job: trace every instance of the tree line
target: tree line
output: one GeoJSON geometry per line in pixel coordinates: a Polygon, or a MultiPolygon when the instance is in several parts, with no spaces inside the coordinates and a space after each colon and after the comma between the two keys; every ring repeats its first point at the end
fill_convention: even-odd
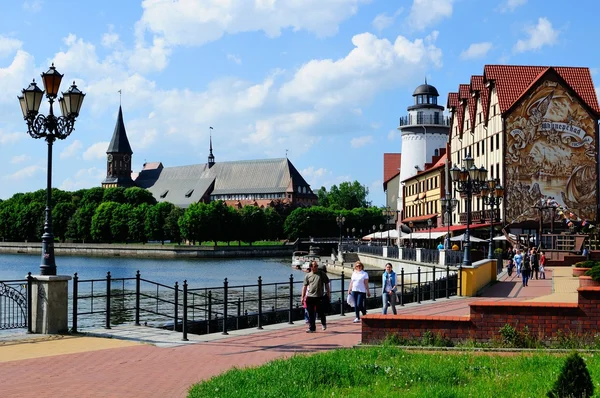
{"type": "MultiPolygon", "coordinates": [[[[193,203],[187,209],[180,208],[168,202],[157,202],[149,191],[138,187],[124,188],[104,188],[96,187],[70,192],[52,188],[52,226],[55,239],[63,242],[69,240],[82,242],[121,243],[144,243],[150,241],[188,242],[194,244],[208,241],[217,242],[245,242],[250,243],[261,240],[279,240],[310,236],[317,237],[338,236],[340,229],[335,217],[343,217],[345,221],[342,230],[355,228],[353,235],[358,236],[361,229],[366,235],[374,225],[379,225],[385,221],[380,208],[364,207],[352,209],[340,209],[338,205],[328,207],[318,206],[307,208],[295,208],[285,205],[264,208],[248,205],[239,209],[218,201],[207,203],[193,203]]],[[[18,193],[9,199],[0,201],[0,236],[6,241],[40,241],[43,233],[44,211],[46,204],[46,189],[28,193],[18,193]]]]}

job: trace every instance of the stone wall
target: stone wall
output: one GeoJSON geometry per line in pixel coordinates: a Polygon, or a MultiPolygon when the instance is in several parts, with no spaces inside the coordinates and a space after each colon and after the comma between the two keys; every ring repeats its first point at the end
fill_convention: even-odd
{"type": "Polygon", "coordinates": [[[427,332],[440,335],[455,342],[467,340],[488,341],[499,336],[499,329],[508,324],[519,330],[527,326],[530,332],[541,339],[549,339],[557,337],[558,333],[583,335],[596,333],[600,324],[600,286],[578,288],[578,303],[499,302],[485,301],[470,304],[470,315],[462,317],[405,315],[375,315],[368,314],[362,318],[362,344],[376,343],[393,334],[406,339],[419,339],[427,332]]]}

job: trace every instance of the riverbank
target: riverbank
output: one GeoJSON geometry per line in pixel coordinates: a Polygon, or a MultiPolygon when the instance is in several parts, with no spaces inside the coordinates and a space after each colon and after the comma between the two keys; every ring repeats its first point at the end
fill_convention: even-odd
{"type": "MultiPolygon", "coordinates": [[[[67,256],[121,257],[140,258],[164,258],[175,259],[198,258],[230,258],[263,257],[291,257],[294,250],[294,244],[271,246],[208,246],[167,245],[155,244],[106,244],[84,243],[55,243],[54,250],[56,255],[67,256]]],[[[0,254],[41,254],[41,242],[30,243],[26,242],[0,242],[0,254]]]]}

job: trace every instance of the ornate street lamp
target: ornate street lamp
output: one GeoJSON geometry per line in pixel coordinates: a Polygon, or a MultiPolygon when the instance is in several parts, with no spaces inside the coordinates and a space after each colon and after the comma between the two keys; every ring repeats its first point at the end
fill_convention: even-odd
{"type": "Polygon", "coordinates": [[[433,224],[432,220],[430,219],[427,220],[427,225],[429,230],[429,234],[428,245],[429,249],[431,249],[431,231],[433,224]]]}
{"type": "Polygon", "coordinates": [[[342,238],[342,229],[344,224],[346,220],[345,217],[341,216],[337,216],[336,218],[336,222],[339,228],[340,233],[339,238],[339,244],[341,250],[342,238]]]}
{"type": "Polygon", "coordinates": [[[457,205],[458,201],[455,197],[454,199],[448,191],[445,196],[445,197],[441,199],[442,204],[444,211],[446,215],[446,219],[447,233],[445,241],[445,249],[450,251],[451,247],[450,235],[451,217],[452,213],[455,209],[457,205]]]}
{"type": "Polygon", "coordinates": [[[504,193],[504,188],[500,184],[499,179],[491,179],[481,188],[481,196],[484,205],[489,205],[491,210],[490,215],[490,239],[488,249],[488,259],[493,259],[493,240],[494,222],[495,214],[494,210],[495,206],[499,207],[502,201],[504,193]]]}
{"type": "Polygon", "coordinates": [[[62,116],[56,117],[53,111],[53,104],[57,96],[63,75],[58,72],[53,63],[48,71],[41,74],[47,98],[50,105],[47,117],[38,113],[44,93],[37,85],[35,79],[27,88],[22,90],[22,95],[18,97],[24,119],[27,125],[29,135],[35,139],[44,138],[48,145],[47,170],[47,188],[44,229],[42,237],[42,253],[40,269],[41,275],[56,275],[56,268],[54,252],[54,237],[52,229],[51,202],[52,158],[52,146],[56,139],[65,139],[73,132],[75,121],[79,114],[85,94],[78,89],[74,82],[67,92],[62,92],[62,97],[58,99],[62,116]]]}
{"type": "Polygon", "coordinates": [[[487,171],[484,167],[478,168],[474,165],[474,161],[470,154],[463,159],[463,165],[460,169],[455,165],[451,168],[452,179],[455,186],[455,191],[466,195],[466,209],[467,221],[464,242],[464,248],[463,265],[467,266],[471,266],[470,239],[471,208],[472,196],[480,193],[482,187],[485,183],[487,176],[487,171]]]}

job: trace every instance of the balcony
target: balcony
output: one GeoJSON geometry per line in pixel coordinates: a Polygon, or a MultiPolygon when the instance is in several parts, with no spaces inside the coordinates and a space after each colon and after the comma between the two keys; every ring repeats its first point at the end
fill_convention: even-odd
{"type": "Polygon", "coordinates": [[[429,125],[450,126],[450,118],[439,114],[437,115],[416,115],[418,116],[410,115],[406,116],[399,119],[399,126],[424,125],[429,125]]]}
{"type": "MultiPolygon", "coordinates": [[[[489,209],[484,211],[471,211],[471,224],[478,224],[489,223],[491,212],[489,209]]],[[[467,224],[467,213],[459,213],[459,224],[467,224]]],[[[500,213],[499,209],[494,209],[494,222],[499,222],[500,218],[500,213]]]]}

